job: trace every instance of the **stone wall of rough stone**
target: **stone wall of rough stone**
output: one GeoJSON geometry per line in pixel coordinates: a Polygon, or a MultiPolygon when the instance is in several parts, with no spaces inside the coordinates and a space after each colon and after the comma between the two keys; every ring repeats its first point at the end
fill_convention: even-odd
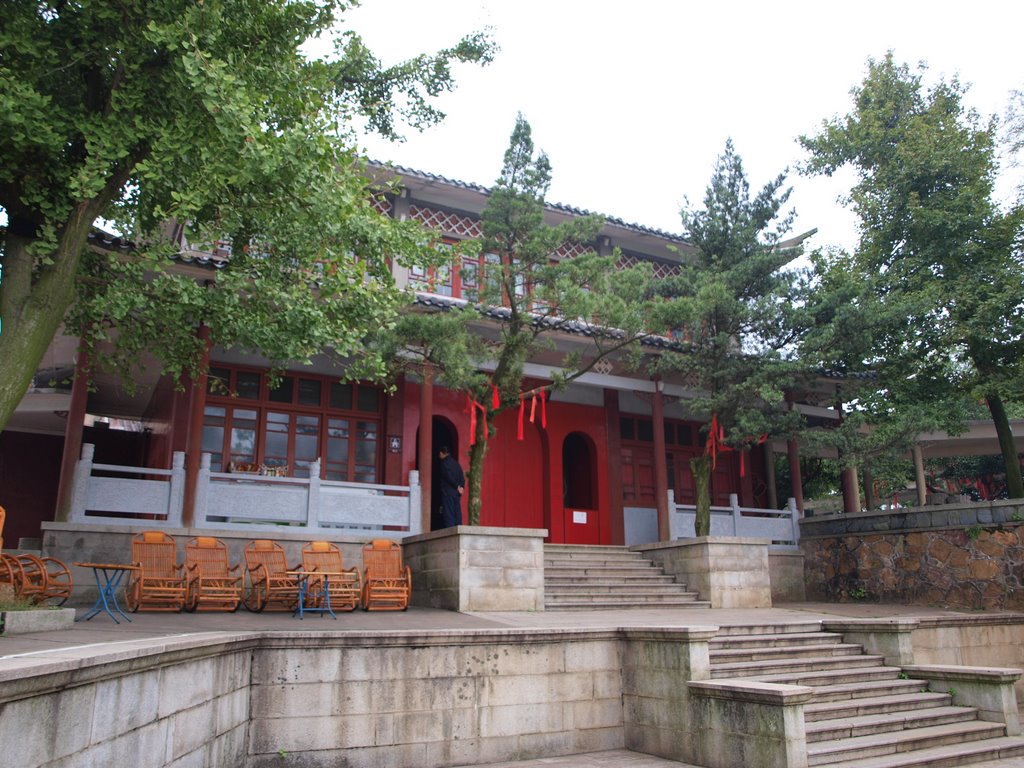
{"type": "Polygon", "coordinates": [[[864,514],[805,520],[802,524],[805,577],[808,599],[851,601],[868,600],[983,610],[1024,610],[1024,505],[1017,501],[948,508],[920,508],[892,514],[864,514]]]}

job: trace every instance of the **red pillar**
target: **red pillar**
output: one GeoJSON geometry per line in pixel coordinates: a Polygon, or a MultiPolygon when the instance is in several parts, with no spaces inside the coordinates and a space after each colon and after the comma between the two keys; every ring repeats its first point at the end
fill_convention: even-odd
{"type": "Polygon", "coordinates": [[[622,479],[621,472],[616,470],[621,459],[620,419],[619,396],[616,390],[604,389],[604,406],[606,421],[608,461],[611,469],[608,473],[608,481],[611,539],[612,544],[621,545],[625,542],[622,479]]]}
{"type": "Polygon", "coordinates": [[[425,364],[422,371],[422,379],[420,389],[420,400],[418,456],[418,464],[420,476],[421,496],[421,531],[426,532],[431,531],[432,449],[432,433],[433,371],[429,364],[425,364]]]}
{"type": "Polygon", "coordinates": [[[668,482],[664,422],[664,410],[662,396],[662,383],[659,378],[654,380],[655,389],[652,401],[652,413],[654,448],[654,470],[656,507],[658,523],[659,541],[666,541],[670,540],[668,498],[667,500],[668,482]]]}
{"type": "Polygon", "coordinates": [[[739,449],[741,453],[739,460],[742,471],[739,478],[739,489],[738,498],[741,506],[750,507],[754,506],[752,453],[749,447],[744,446],[739,449]]]}
{"type": "Polygon", "coordinates": [[[71,400],[67,416],[55,514],[55,521],[67,521],[70,513],[71,494],[71,483],[77,462],[80,458],[88,396],[89,366],[89,357],[86,351],[79,349],[71,394],[71,400]]]}
{"type": "Polygon", "coordinates": [[[210,347],[210,328],[202,323],[197,330],[197,336],[203,343],[203,357],[201,363],[201,375],[193,382],[186,456],[182,525],[186,527],[194,526],[195,506],[195,497],[202,450],[202,435],[207,388],[210,347]]]}

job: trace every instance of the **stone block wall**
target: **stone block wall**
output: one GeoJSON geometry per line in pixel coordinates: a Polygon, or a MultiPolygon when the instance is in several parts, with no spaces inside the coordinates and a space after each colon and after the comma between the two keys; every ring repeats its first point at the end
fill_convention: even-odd
{"type": "Polygon", "coordinates": [[[1024,610],[1024,504],[1019,500],[961,507],[921,508],[895,513],[865,513],[803,520],[801,546],[805,556],[805,577],[808,599],[843,600],[869,600],[983,610],[1024,610]]]}
{"type": "Polygon", "coordinates": [[[143,648],[147,643],[121,645],[113,660],[94,665],[72,658],[70,663],[52,665],[54,671],[38,671],[28,679],[17,679],[10,668],[0,672],[0,736],[4,765],[61,767],[141,765],[171,768],[195,766],[242,766],[246,755],[249,712],[250,653],[234,644],[179,643],[176,651],[151,653],[143,648]]]}
{"type": "Polygon", "coordinates": [[[637,546],[632,548],[664,569],[665,574],[674,576],[710,603],[712,608],[749,608],[772,607],[772,586],[768,550],[769,540],[736,537],[710,536],[637,546]]]}
{"type": "Polygon", "coordinates": [[[458,526],[446,529],[408,537],[403,540],[404,557],[413,574],[412,604],[459,611],[544,611],[544,560],[543,543],[547,530],[473,526],[458,526]]]}
{"type": "Polygon", "coordinates": [[[305,766],[396,767],[436,768],[623,748],[623,737],[619,643],[615,632],[583,633],[510,631],[494,635],[453,632],[447,637],[404,638],[392,643],[310,635],[307,642],[282,641],[255,654],[249,768],[278,767],[282,750],[305,766]]]}

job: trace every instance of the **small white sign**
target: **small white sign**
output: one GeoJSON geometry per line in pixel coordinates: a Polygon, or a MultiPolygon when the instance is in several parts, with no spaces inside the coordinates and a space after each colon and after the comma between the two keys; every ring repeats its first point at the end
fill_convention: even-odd
{"type": "Polygon", "coordinates": [[[588,519],[588,513],[585,511],[573,510],[573,524],[586,524],[588,519]]]}

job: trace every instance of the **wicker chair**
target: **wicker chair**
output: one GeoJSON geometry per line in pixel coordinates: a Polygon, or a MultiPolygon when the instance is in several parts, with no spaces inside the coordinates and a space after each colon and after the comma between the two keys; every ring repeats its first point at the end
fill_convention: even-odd
{"type": "Polygon", "coordinates": [[[162,531],[145,531],[132,538],[132,563],[140,569],[131,572],[125,591],[125,604],[132,613],[139,610],[177,612],[184,608],[187,586],[183,565],[176,561],[176,545],[174,539],[162,531]]]}
{"type": "Polygon", "coordinates": [[[358,568],[344,568],[342,553],[335,544],[325,541],[312,541],[302,549],[303,569],[310,573],[308,590],[313,594],[323,594],[322,580],[314,574],[327,574],[327,582],[330,599],[330,607],[335,610],[351,611],[358,607],[361,599],[362,581],[358,568]]]}
{"type": "Polygon", "coordinates": [[[403,564],[401,547],[396,543],[386,539],[377,539],[363,546],[364,577],[363,582],[363,610],[407,610],[411,591],[411,569],[403,564]]]}
{"type": "Polygon", "coordinates": [[[269,607],[273,610],[295,610],[298,604],[298,580],[288,572],[299,570],[298,566],[293,568],[288,566],[283,548],[275,542],[261,539],[248,542],[243,551],[246,568],[247,587],[244,601],[247,608],[255,612],[260,612],[269,607]]]}
{"type": "MultiPolygon", "coordinates": [[[[54,557],[41,557],[26,554],[18,555],[4,555],[0,552],[0,585],[7,585],[15,596],[22,597],[37,603],[49,602],[54,605],[62,605],[70,596],[74,581],[66,564],[54,557]]],[[[3,547],[2,533],[6,516],[6,510],[0,506],[0,551],[3,547]]]]}
{"type": "Polygon", "coordinates": [[[226,546],[223,541],[212,537],[196,537],[187,543],[185,549],[185,567],[187,582],[187,589],[185,607],[187,611],[235,611],[241,601],[242,589],[242,577],[239,565],[230,565],[226,546]]]}

